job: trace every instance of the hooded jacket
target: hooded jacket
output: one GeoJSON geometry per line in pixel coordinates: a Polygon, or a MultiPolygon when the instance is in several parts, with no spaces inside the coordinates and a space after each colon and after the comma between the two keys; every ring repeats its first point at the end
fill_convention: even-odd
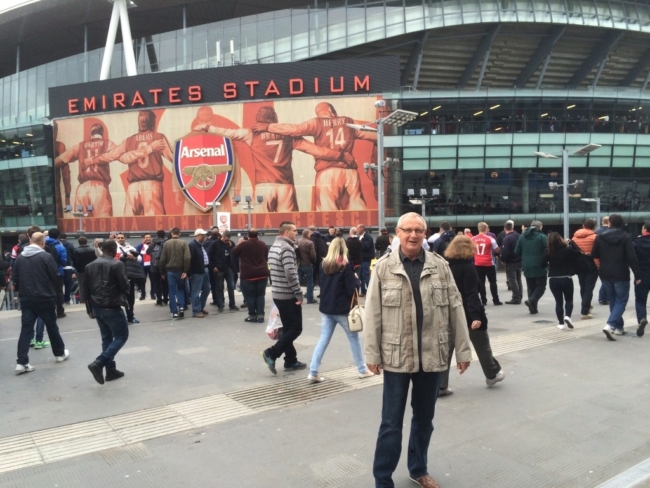
{"type": "Polygon", "coordinates": [[[545,277],[547,272],[542,263],[547,245],[547,236],[535,227],[530,226],[518,240],[515,249],[515,253],[522,256],[522,269],[526,278],[538,278],[545,277]]]}
{"type": "Polygon", "coordinates": [[[453,231],[449,230],[450,231],[446,231],[442,234],[435,240],[431,246],[431,250],[437,253],[443,257],[445,250],[451,241],[457,235],[453,231]]]}
{"type": "Polygon", "coordinates": [[[56,263],[58,267],[58,272],[59,276],[63,276],[63,267],[67,265],[67,252],[65,248],[61,242],[57,240],[47,236],[45,243],[46,245],[50,246],[55,250],[58,257],[58,262],[56,263]]]}
{"type": "Polygon", "coordinates": [[[638,237],[633,241],[633,245],[639,264],[640,271],[646,276],[650,276],[650,234],[645,234],[638,237]]]}
{"type": "MultiPolygon", "coordinates": [[[[586,254],[591,255],[595,240],[597,236],[596,232],[592,230],[583,228],[576,231],[573,236],[572,240],[582,252],[586,254]]],[[[594,261],[597,267],[601,266],[600,265],[600,261],[596,259],[594,261]]]]}
{"type": "Polygon", "coordinates": [[[13,275],[13,279],[15,287],[18,292],[21,299],[55,299],[56,295],[55,283],[59,282],[59,273],[57,268],[57,264],[52,256],[38,245],[33,244],[25,247],[22,252],[17,258],[14,266],[13,275]]]}
{"type": "Polygon", "coordinates": [[[600,259],[599,277],[603,280],[615,282],[620,281],[629,281],[630,277],[629,268],[631,268],[636,278],[641,278],[640,270],[636,254],[633,247],[631,237],[621,229],[615,228],[611,228],[596,237],[592,251],[592,257],[600,259]]]}

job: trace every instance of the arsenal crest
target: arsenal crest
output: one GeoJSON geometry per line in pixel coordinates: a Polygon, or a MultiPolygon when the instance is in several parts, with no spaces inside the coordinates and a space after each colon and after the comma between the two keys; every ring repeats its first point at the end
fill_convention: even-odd
{"type": "Polygon", "coordinates": [[[177,181],[186,198],[204,212],[209,210],[213,201],[219,201],[227,191],[232,178],[234,156],[230,139],[219,135],[204,133],[192,133],[176,141],[175,152],[175,173],[177,181]]]}

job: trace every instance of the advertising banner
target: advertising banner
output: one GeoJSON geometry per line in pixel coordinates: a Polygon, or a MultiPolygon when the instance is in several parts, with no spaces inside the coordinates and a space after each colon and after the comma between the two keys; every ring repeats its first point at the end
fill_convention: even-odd
{"type": "Polygon", "coordinates": [[[374,122],[378,116],[374,103],[378,97],[366,96],[303,98],[156,108],[90,115],[61,119],[55,122],[55,165],[59,214],[59,228],[72,233],[79,227],[74,212],[86,213],[83,226],[87,232],[106,232],[117,229],[130,232],[178,227],[182,229],[211,228],[214,201],[219,202],[218,211],[228,216],[227,225],[233,229],[246,229],[250,210],[253,227],[264,229],[277,228],[282,221],[291,220],[301,227],[312,225],[321,226],[377,225],[376,187],[363,169],[364,163],[377,162],[376,133],[358,130],[347,125],[374,122]]]}

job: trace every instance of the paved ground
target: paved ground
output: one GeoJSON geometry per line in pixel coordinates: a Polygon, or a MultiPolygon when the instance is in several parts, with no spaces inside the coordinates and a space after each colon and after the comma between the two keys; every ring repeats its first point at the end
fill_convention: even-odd
{"type": "MultiPolygon", "coordinates": [[[[168,312],[149,301],[137,302],[136,315],[143,323],[131,327],[131,338],[118,358],[118,367],[126,372],[125,379],[99,386],[85,367],[99,353],[99,332],[78,305],[59,324],[72,357],[63,364],[55,364],[50,350],[31,351],[30,360],[36,371],[17,377],[12,373],[20,318],[12,311],[0,314],[0,416],[0,487],[221,486],[372,487],[371,464],[380,413],[381,379],[357,380],[345,335],[339,330],[330,344],[320,371],[328,378],[322,385],[306,385],[306,373],[270,375],[258,355],[269,343],[262,326],[244,323],[245,312],[212,314],[207,318],[171,322],[168,312]]],[[[577,329],[567,332],[556,330],[552,298],[548,290],[535,317],[523,306],[488,307],[493,346],[508,378],[495,389],[487,389],[477,363],[464,376],[452,375],[453,396],[439,400],[430,455],[430,473],[446,487],[595,487],[650,457],[650,370],[646,362],[649,338],[637,339],[634,332],[610,344],[601,332],[607,308],[596,304],[592,321],[576,321],[577,329]]],[[[297,343],[300,359],[308,362],[319,335],[318,306],[304,306],[305,331],[297,343]]],[[[394,477],[397,487],[411,486],[403,459],[394,477]]],[[[499,275],[502,300],[510,298],[499,275]]],[[[631,304],[625,323],[634,323],[631,304]]]]}

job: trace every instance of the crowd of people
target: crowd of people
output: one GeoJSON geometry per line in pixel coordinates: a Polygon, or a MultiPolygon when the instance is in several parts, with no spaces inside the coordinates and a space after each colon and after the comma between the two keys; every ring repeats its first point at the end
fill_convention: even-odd
{"type": "Polygon", "coordinates": [[[35,370],[29,363],[29,348],[51,347],[57,363],[69,357],[56,320],[66,316],[64,306],[70,300],[75,279],[89,317],[97,321],[102,341],[101,352],[87,368],[100,385],[125,376],[116,366],[115,357],[129,338],[129,324],[138,324],[133,311],[137,289],[141,301],[147,299],[146,282],[150,282],[150,297],[159,306],[169,306],[172,319],[183,320],[186,311],[199,320],[210,314],[206,307],[210,294],[218,312],[225,312],[227,291],[229,310],[238,311],[233,292],[238,283],[248,312],[244,322],[265,323],[267,285],[283,326],[276,343],[260,353],[270,372],[277,374],[276,361],[283,357],[285,371],[309,370],[307,380],[313,384],[326,381],[319,368],[337,325],[345,331],[360,380],[384,373],[383,409],[373,468],[376,486],[392,486],[392,475],[400,456],[403,416],[411,382],[413,415],[408,460],[410,477],[424,488],[439,486],[427,472],[426,458],[437,397],[452,395],[449,383],[452,353],[456,352],[456,366],[462,375],[471,360],[469,342],[473,344],[488,387],[494,387],[505,378],[491,348],[488,331],[486,278],[493,306],[525,304],[530,314],[539,314],[538,304],[548,285],[555,300],[555,311],[559,330],[573,329],[574,279],[579,278],[581,320],[592,319],[594,289],[599,278],[602,289],[597,301],[610,309],[603,331],[609,341],[625,334],[623,316],[630,292],[630,268],[634,276],[637,336],[643,336],[647,322],[646,304],[650,286],[650,220],[645,223],[642,235],[634,239],[625,232],[622,216],[613,214],[603,219],[601,228],[588,218],[569,240],[554,231],[544,234],[542,222],[535,220],[519,234],[512,220],[495,236],[485,222],[478,223],[476,236],[469,229],[457,230],[443,221],[437,233],[431,233],[420,214],[408,213],[400,217],[393,236],[382,228],[375,241],[363,225],[351,228],[347,236],[332,226],[324,236],[313,226],[299,233],[293,222],[283,222],[272,246],[262,242],[254,228],[235,244],[229,231],[196,229],[190,243],[183,239],[179,228],[145,235],[137,247],[128,244],[123,233],[111,234],[107,240],[96,239],[92,247],[82,235],[76,248],[55,228],[43,233],[37,226],[30,227],[12,251],[11,276],[21,304],[21,328],[15,372],[21,374],[35,370]],[[309,365],[299,360],[294,342],[302,334],[302,304],[318,304],[322,331],[309,365]],[[366,297],[363,318],[363,346],[359,332],[351,329],[348,316],[362,297],[366,297]],[[497,283],[499,260],[503,265],[511,300],[500,301],[497,283]],[[526,282],[526,300],[523,292],[522,273],[526,282]],[[320,295],[313,295],[318,282],[320,295]],[[43,341],[46,328],[50,341],[43,341]]]}

